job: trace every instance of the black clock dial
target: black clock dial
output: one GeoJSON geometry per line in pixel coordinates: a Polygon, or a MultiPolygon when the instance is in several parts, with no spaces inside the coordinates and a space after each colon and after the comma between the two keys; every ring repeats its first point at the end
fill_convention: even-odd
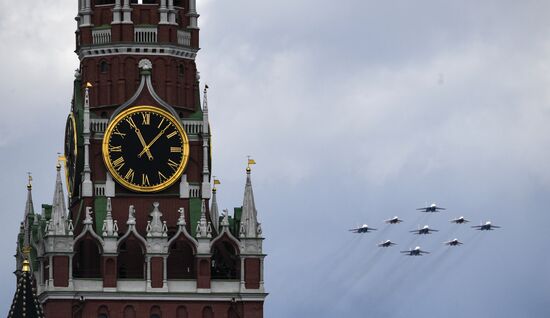
{"type": "Polygon", "coordinates": [[[77,153],[77,141],[76,126],[76,122],[72,113],[68,116],[65,131],[65,144],[64,151],[65,163],[66,183],[69,196],[74,195],[76,175],[77,153]]]}
{"type": "Polygon", "coordinates": [[[148,106],[139,106],[130,109],[118,115],[109,126],[105,134],[103,145],[104,158],[108,168],[115,179],[125,187],[135,191],[146,192],[159,191],[166,188],[175,182],[180,176],[186,165],[189,150],[188,139],[179,122],[170,114],[162,110],[148,106]]]}

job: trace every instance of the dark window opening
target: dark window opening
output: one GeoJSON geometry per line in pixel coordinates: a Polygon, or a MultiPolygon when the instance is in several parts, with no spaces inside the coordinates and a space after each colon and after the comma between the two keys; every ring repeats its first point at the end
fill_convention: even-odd
{"type": "Polygon", "coordinates": [[[233,245],[226,241],[216,242],[216,243],[212,250],[211,274],[213,279],[240,279],[240,260],[233,245]]]}
{"type": "Polygon", "coordinates": [[[73,277],[78,278],[101,278],[100,267],[100,248],[96,241],[92,237],[87,236],[78,242],[75,247],[75,253],[73,257],[73,277]]]}
{"type": "Polygon", "coordinates": [[[145,259],[143,249],[141,243],[134,235],[130,235],[119,247],[119,254],[117,259],[118,269],[118,278],[144,278],[145,259]]]}
{"type": "Polygon", "coordinates": [[[174,6],[183,7],[183,1],[181,0],[174,0],[173,2],[174,6]]]}
{"type": "Polygon", "coordinates": [[[192,279],[196,277],[195,272],[195,259],[194,252],[193,248],[189,244],[189,243],[183,240],[177,240],[170,246],[170,253],[167,260],[167,275],[168,279],[192,279]]]}
{"type": "Polygon", "coordinates": [[[109,70],[109,66],[107,62],[105,61],[101,61],[100,64],[100,72],[103,73],[107,73],[109,70]]]}
{"type": "Polygon", "coordinates": [[[185,72],[185,68],[183,64],[180,64],[178,70],[179,77],[180,76],[184,76],[185,72]]]}
{"type": "Polygon", "coordinates": [[[108,116],[107,112],[104,111],[100,113],[102,114],[100,115],[102,119],[107,119],[108,117],[108,116]]]}
{"type": "Polygon", "coordinates": [[[97,5],[98,5],[115,4],[115,0],[96,0],[95,3],[97,5]]]}

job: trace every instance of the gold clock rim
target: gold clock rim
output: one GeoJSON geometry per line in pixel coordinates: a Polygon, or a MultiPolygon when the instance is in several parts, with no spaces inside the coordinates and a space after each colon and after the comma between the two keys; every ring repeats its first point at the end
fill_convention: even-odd
{"type": "Polygon", "coordinates": [[[154,106],[146,105],[139,105],[127,109],[118,114],[108,125],[105,131],[102,144],[102,151],[104,163],[113,177],[119,184],[128,189],[137,192],[141,192],[150,193],[162,191],[171,186],[181,177],[188,163],[190,149],[188,136],[179,120],[167,111],[154,106]],[[116,173],[109,159],[108,145],[109,138],[112,133],[114,127],[125,117],[133,113],[144,112],[144,111],[157,113],[167,118],[176,128],[182,137],[183,141],[183,150],[182,155],[183,157],[180,165],[175,173],[163,183],[150,187],[139,186],[128,182],[116,173]]]}
{"type": "MultiPolygon", "coordinates": [[[[78,136],[76,124],[76,120],[72,112],[70,112],[68,118],[70,121],[73,129],[74,149],[74,156],[75,160],[77,160],[78,152],[78,147],[77,140],[78,136]]],[[[68,154],[64,154],[65,156],[64,164],[65,172],[66,185],[68,193],[68,195],[72,197],[72,189],[69,182],[69,177],[68,162],[66,158],[68,154]]]]}

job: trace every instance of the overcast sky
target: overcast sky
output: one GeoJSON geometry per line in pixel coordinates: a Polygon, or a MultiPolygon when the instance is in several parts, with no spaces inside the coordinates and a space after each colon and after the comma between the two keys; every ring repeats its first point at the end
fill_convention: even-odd
{"type": "MultiPolygon", "coordinates": [[[[252,171],[256,202],[266,238],[266,317],[477,317],[550,317],[550,230],[550,89],[550,1],[412,1],[320,0],[244,1],[198,0],[201,48],[197,60],[202,82],[210,85],[209,101],[213,132],[214,174],[220,177],[219,204],[223,209],[241,205],[244,186],[246,155],[252,155],[258,163],[252,171]],[[448,209],[438,215],[423,215],[414,209],[434,201],[448,209]],[[469,225],[489,220],[503,228],[484,234],[472,230],[469,225]],[[441,232],[418,238],[407,232],[427,223],[441,232]],[[421,257],[405,257],[397,252],[419,245],[433,254],[421,257]],[[347,230],[365,222],[379,231],[356,236],[347,230]],[[458,237],[465,245],[447,249],[440,242],[458,237]],[[375,244],[389,238],[400,245],[382,251],[375,244]],[[447,221],[462,214],[473,223],[456,226],[447,221]],[[386,227],[382,221],[397,214],[406,222],[386,227]]],[[[35,210],[43,203],[51,203],[54,188],[56,152],[63,152],[63,132],[72,94],[73,71],[79,66],[74,50],[76,1],[63,0],[19,1],[0,0],[0,95],[2,100],[0,122],[0,191],[4,207],[0,246],[0,280],[10,283],[0,290],[0,312],[7,312],[14,293],[15,241],[24,210],[26,171],[33,171],[35,210]]]]}

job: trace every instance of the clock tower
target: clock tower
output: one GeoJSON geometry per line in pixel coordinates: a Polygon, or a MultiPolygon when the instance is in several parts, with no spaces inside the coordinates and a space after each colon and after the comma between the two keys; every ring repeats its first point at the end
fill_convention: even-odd
{"type": "Polygon", "coordinates": [[[266,295],[263,278],[264,256],[262,249],[263,235],[257,216],[251,181],[251,159],[247,168],[242,206],[219,214],[215,187],[218,182],[212,178],[211,138],[206,84],[202,90],[195,60],[199,47],[196,0],[79,0],[75,38],[80,64],[75,73],[73,100],[66,123],[64,158],[57,167],[54,199],[51,205],[42,205],[42,214],[34,213],[32,200],[27,203],[16,256],[19,268],[27,260],[35,280],[36,292],[46,317],[158,318],[177,317],[263,317],[263,305],[266,295]]]}

